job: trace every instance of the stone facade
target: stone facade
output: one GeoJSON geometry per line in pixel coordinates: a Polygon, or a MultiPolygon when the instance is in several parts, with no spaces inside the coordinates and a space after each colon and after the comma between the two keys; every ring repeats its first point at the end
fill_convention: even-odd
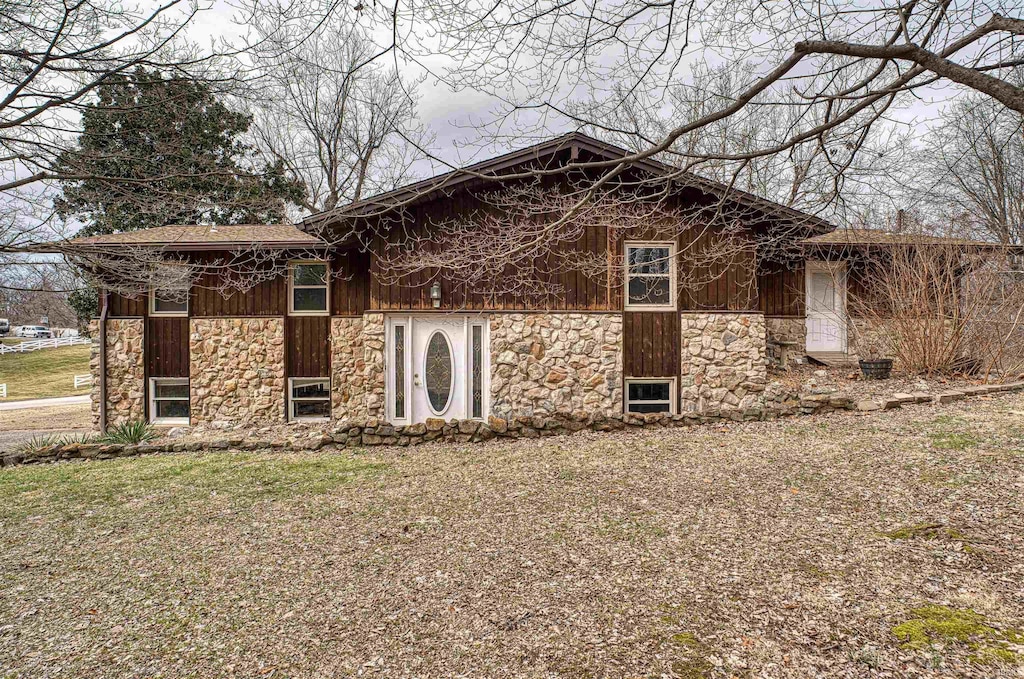
{"type": "Polygon", "coordinates": [[[765,316],[767,347],[767,358],[772,364],[785,367],[795,359],[804,355],[806,346],[806,317],[777,317],[765,316]]]}
{"type": "Polygon", "coordinates": [[[616,314],[543,313],[494,314],[490,320],[491,414],[499,418],[542,415],[559,412],[620,413],[622,408],[622,316],[616,314]]]}
{"type": "Polygon", "coordinates": [[[331,347],[332,407],[332,418],[340,420],[352,419],[365,416],[365,366],[362,317],[336,317],[331,320],[330,340],[331,347]]]}
{"type": "Polygon", "coordinates": [[[385,318],[383,313],[368,313],[363,315],[364,373],[365,413],[368,418],[386,418],[385,385],[386,381],[385,372],[385,318]]]}
{"type": "Polygon", "coordinates": [[[748,409],[759,403],[767,381],[766,340],[766,327],[763,315],[746,313],[682,313],[681,319],[682,382],[680,412],[726,409],[748,409]]]}
{"type": "MultiPolygon", "coordinates": [[[[144,320],[135,318],[127,319],[107,319],[106,351],[107,426],[145,419],[145,403],[146,395],[144,353],[144,320]]],[[[94,338],[90,361],[93,383],[91,394],[93,422],[94,428],[98,429],[100,405],[99,353],[100,349],[98,321],[93,321],[90,327],[90,333],[94,338]]]]}
{"type": "Polygon", "coordinates": [[[284,318],[193,318],[190,322],[190,390],[192,423],[282,422],[285,418],[284,401],[285,393],[284,318]]]}

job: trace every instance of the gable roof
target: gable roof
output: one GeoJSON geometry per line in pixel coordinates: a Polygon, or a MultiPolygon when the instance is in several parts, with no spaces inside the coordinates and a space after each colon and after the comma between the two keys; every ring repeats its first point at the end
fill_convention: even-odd
{"type": "Polygon", "coordinates": [[[202,249],[212,247],[223,248],[233,246],[242,247],[256,245],[268,247],[314,247],[326,245],[321,239],[290,224],[277,224],[269,225],[247,224],[243,225],[176,225],[150,228],[136,231],[74,238],[64,243],[47,244],[51,246],[97,248],[117,245],[167,247],[178,249],[202,249]]]}
{"type": "MultiPolygon", "coordinates": [[[[492,179],[500,179],[500,172],[534,161],[540,161],[562,151],[568,150],[573,158],[582,150],[608,161],[631,155],[627,150],[578,132],[572,132],[537,144],[406,185],[393,190],[306,217],[299,226],[304,230],[323,226],[333,219],[364,216],[427,200],[442,191],[449,190],[485,175],[492,179]]],[[[784,221],[798,221],[819,232],[831,231],[835,226],[820,218],[716,181],[687,172],[672,179],[681,186],[690,186],[717,197],[732,200],[784,221]]],[[[679,169],[656,160],[648,158],[633,162],[631,166],[656,176],[679,174],[679,169]]]]}

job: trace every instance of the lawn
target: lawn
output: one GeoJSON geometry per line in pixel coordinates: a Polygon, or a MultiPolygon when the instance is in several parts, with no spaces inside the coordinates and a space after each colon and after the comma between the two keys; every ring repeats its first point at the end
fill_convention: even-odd
{"type": "Polygon", "coordinates": [[[90,347],[86,345],[73,346],[39,350],[26,353],[13,353],[0,355],[0,384],[7,383],[7,401],[72,395],[89,393],[89,386],[77,390],[73,388],[73,376],[89,373],[90,347]]]}
{"type": "Polygon", "coordinates": [[[0,667],[11,677],[314,677],[347,676],[658,677],[1019,677],[1024,623],[1024,505],[1021,501],[1024,475],[1024,394],[944,405],[666,431],[639,431],[470,445],[307,453],[184,454],[0,469],[0,667]]]}

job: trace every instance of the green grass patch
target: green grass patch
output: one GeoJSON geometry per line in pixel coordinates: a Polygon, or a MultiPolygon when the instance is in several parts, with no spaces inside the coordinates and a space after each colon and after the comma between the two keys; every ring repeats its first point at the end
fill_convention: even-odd
{"type": "Polygon", "coordinates": [[[74,376],[89,373],[90,347],[86,345],[73,346],[39,350],[26,353],[13,353],[0,355],[0,384],[7,384],[7,401],[64,396],[89,393],[90,386],[74,390],[74,376]]]}
{"type": "Polygon", "coordinates": [[[278,500],[321,494],[384,470],[387,465],[345,455],[287,455],[277,456],[237,453],[213,453],[198,455],[156,455],[98,462],[14,467],[0,471],[0,518],[16,519],[32,515],[69,517],[130,507],[164,505],[173,510],[200,505],[206,501],[226,502],[237,508],[244,508],[265,500],[278,500]]]}
{"type": "Polygon", "coordinates": [[[969,422],[963,418],[952,416],[940,416],[928,423],[928,433],[933,449],[963,451],[978,445],[979,439],[969,429],[969,422]]]}
{"type": "Polygon", "coordinates": [[[911,610],[909,619],[893,627],[891,631],[904,648],[919,650],[952,644],[964,645],[971,650],[970,660],[979,664],[1020,663],[1024,658],[1009,645],[1022,642],[1021,630],[999,630],[988,624],[985,616],[969,609],[955,609],[944,606],[930,605],[911,610]]]}

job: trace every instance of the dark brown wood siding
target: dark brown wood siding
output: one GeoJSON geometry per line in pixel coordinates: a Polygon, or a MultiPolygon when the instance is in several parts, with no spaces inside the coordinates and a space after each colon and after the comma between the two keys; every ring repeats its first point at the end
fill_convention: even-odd
{"type": "Polygon", "coordinates": [[[625,377],[677,377],[680,372],[680,328],[678,312],[636,312],[626,311],[623,317],[624,344],[623,367],[625,377]]]}
{"type": "Polygon", "coordinates": [[[766,316],[805,316],[805,269],[803,260],[787,264],[779,263],[771,263],[763,265],[763,270],[758,277],[758,286],[760,309],[766,316]]]}
{"type": "Polygon", "coordinates": [[[207,274],[193,287],[190,303],[190,315],[200,317],[276,316],[287,314],[287,278],[282,275],[269,280],[263,281],[244,291],[233,290],[225,296],[211,274],[207,274]]]}
{"type": "Polygon", "coordinates": [[[692,236],[686,233],[680,237],[678,246],[681,253],[679,258],[680,296],[680,309],[687,311],[752,311],[758,309],[758,289],[756,277],[756,258],[753,248],[724,244],[719,235],[706,228],[697,228],[692,236]]]}
{"type": "Polygon", "coordinates": [[[350,251],[335,253],[331,258],[332,281],[331,286],[331,314],[341,316],[361,315],[370,305],[370,253],[354,250],[350,251]]]}
{"type": "Polygon", "coordinates": [[[189,319],[185,317],[173,317],[167,318],[151,317],[146,320],[145,337],[146,372],[149,377],[189,377],[189,319]]]}
{"type": "Polygon", "coordinates": [[[326,316],[288,316],[286,326],[287,331],[286,338],[289,377],[329,377],[329,366],[330,318],[326,316]]]}
{"type": "Polygon", "coordinates": [[[115,292],[110,292],[108,302],[109,304],[108,315],[112,317],[143,317],[147,315],[148,309],[148,296],[141,294],[133,298],[119,294],[115,292]]]}

